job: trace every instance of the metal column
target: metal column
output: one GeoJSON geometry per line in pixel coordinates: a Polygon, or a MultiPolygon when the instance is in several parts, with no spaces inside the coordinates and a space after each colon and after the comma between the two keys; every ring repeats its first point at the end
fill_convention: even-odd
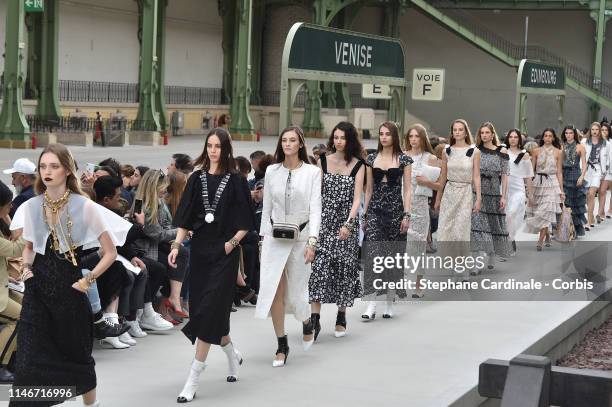
{"type": "Polygon", "coordinates": [[[236,0],[236,32],[237,46],[235,46],[234,62],[235,64],[230,111],[231,117],[230,132],[235,140],[255,140],[255,130],[249,112],[251,89],[251,34],[252,12],[252,0],[236,0]]]}
{"type": "Polygon", "coordinates": [[[30,146],[30,140],[29,135],[30,129],[25,119],[23,111],[23,102],[22,97],[24,81],[22,70],[23,53],[25,48],[23,27],[24,23],[24,2],[20,0],[9,0],[7,5],[6,28],[6,39],[3,94],[2,109],[0,113],[0,147],[10,147],[25,148],[30,146]]]}
{"type": "Polygon", "coordinates": [[[163,61],[158,61],[157,52],[157,28],[158,0],[139,0],[139,17],[141,21],[140,56],[139,89],[139,103],[136,127],[139,130],[154,131],[161,131],[158,113],[155,107],[156,94],[158,90],[157,73],[158,65],[163,61]]]}
{"type": "Polygon", "coordinates": [[[158,3],[157,28],[157,56],[158,60],[156,74],[157,91],[155,95],[155,109],[159,116],[159,122],[162,132],[168,131],[169,123],[168,114],[166,109],[165,92],[165,60],[166,38],[166,12],[168,4],[168,0],[159,0],[158,3]]]}
{"type": "Polygon", "coordinates": [[[45,4],[44,13],[42,16],[42,32],[40,54],[40,73],[38,90],[39,91],[37,111],[37,115],[51,119],[55,119],[61,117],[61,110],[59,106],[58,71],[58,43],[59,21],[59,0],[46,0],[45,4]]]}

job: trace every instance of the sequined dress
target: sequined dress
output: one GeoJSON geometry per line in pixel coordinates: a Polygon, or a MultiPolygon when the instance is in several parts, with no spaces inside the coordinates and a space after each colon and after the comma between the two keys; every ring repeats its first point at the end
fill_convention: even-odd
{"type": "Polygon", "coordinates": [[[536,165],[536,174],[534,180],[534,207],[527,206],[527,215],[526,228],[529,233],[538,233],[541,229],[550,227],[556,220],[556,214],[561,213],[560,205],[562,202],[560,197],[561,189],[557,176],[557,168],[556,159],[554,155],[555,147],[540,147],[536,165]]]}

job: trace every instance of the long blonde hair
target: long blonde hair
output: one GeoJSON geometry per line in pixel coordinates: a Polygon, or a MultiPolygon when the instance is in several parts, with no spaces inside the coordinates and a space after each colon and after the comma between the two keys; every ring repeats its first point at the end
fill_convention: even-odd
{"type": "Polygon", "coordinates": [[[456,119],[451,123],[450,130],[449,139],[449,143],[451,146],[455,144],[455,139],[453,135],[453,126],[457,123],[459,123],[463,125],[465,130],[466,135],[464,140],[467,145],[471,145],[473,142],[473,138],[471,134],[469,126],[466,120],[462,119],[456,119]]]}
{"type": "Polygon", "coordinates": [[[409,151],[413,148],[410,144],[409,137],[411,131],[414,130],[417,132],[420,140],[420,145],[422,152],[428,152],[434,155],[434,152],[429,139],[426,128],[422,124],[416,123],[409,127],[404,138],[404,146],[405,150],[409,151]]]}
{"type": "Polygon", "coordinates": [[[170,210],[172,216],[174,217],[178,208],[183,193],[186,186],[187,180],[187,175],[179,171],[172,171],[168,176],[168,183],[166,199],[166,203],[170,210]]]}
{"type": "Polygon", "coordinates": [[[160,195],[167,187],[167,179],[161,170],[148,170],[142,178],[138,186],[135,196],[135,200],[142,200],[142,206],[143,210],[148,216],[148,220],[153,224],[158,224],[158,215],[160,195]]]}
{"type": "Polygon", "coordinates": [[[77,171],[74,159],[67,147],[59,143],[53,143],[44,148],[39,157],[37,164],[37,176],[34,187],[36,193],[40,195],[45,192],[47,188],[40,175],[40,164],[42,156],[47,153],[51,153],[57,156],[60,163],[67,174],[66,187],[75,194],[84,195],[81,186],[80,182],[76,175],[77,171]]]}

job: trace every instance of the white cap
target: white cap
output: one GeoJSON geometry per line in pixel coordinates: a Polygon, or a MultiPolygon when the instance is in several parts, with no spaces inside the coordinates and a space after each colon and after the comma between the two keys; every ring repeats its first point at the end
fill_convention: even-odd
{"type": "Polygon", "coordinates": [[[3,170],[3,173],[8,174],[17,173],[28,174],[32,175],[36,173],[36,165],[27,158],[20,158],[15,161],[13,168],[3,170]]]}

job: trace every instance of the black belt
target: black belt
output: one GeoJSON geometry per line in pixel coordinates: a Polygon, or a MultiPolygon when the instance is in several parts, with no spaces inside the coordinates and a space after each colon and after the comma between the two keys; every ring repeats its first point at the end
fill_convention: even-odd
{"type": "Polygon", "coordinates": [[[540,176],[540,182],[543,182],[542,177],[545,177],[547,179],[549,178],[549,174],[545,173],[537,173],[535,174],[540,176]]]}
{"type": "MultiPolygon", "coordinates": [[[[299,226],[299,230],[301,233],[308,223],[308,221],[305,222],[300,225],[299,226]]],[[[270,218],[271,225],[273,226],[274,223],[273,222],[272,218],[270,218]]]]}

